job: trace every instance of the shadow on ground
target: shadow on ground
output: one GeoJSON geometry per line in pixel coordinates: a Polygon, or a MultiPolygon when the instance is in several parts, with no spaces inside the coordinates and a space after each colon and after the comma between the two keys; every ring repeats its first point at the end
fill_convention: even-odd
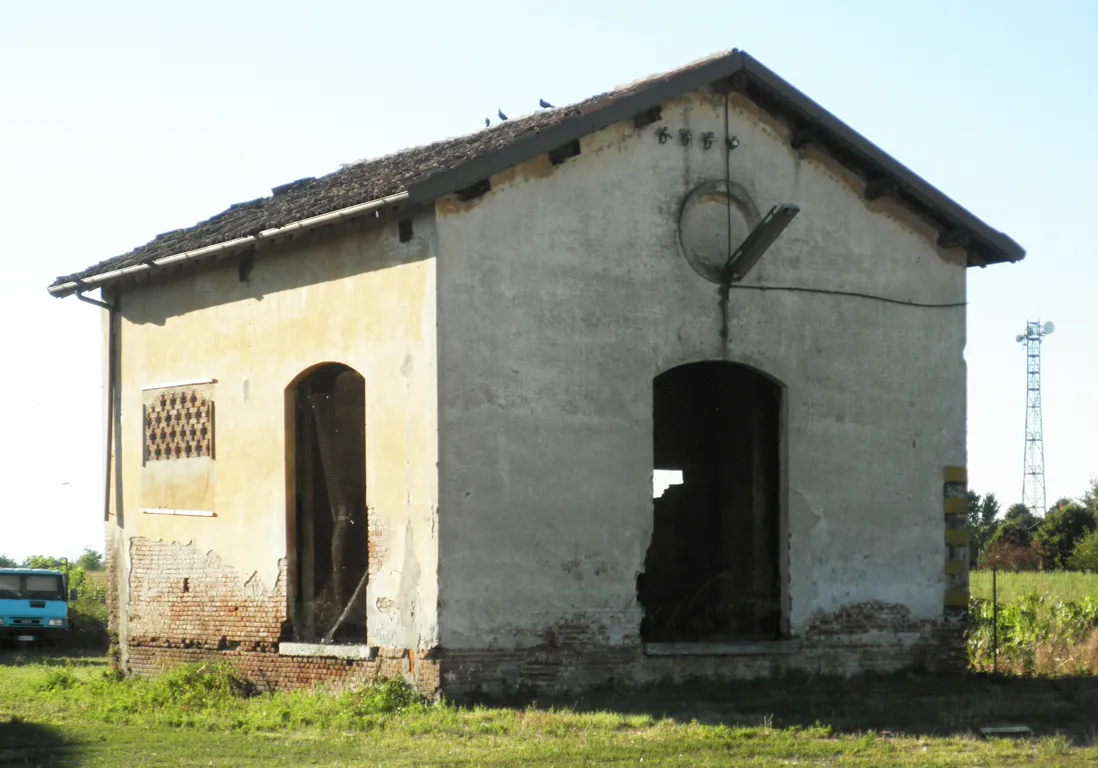
{"type": "Polygon", "coordinates": [[[505,700],[482,700],[478,703],[513,706],[564,707],[582,711],[610,711],[715,725],[758,726],[768,722],[775,727],[810,726],[819,721],[838,732],[937,735],[979,734],[980,729],[988,726],[1027,725],[1036,736],[1062,733],[1079,745],[1098,744],[1098,678],[1021,678],[972,674],[952,677],[917,674],[859,677],[851,680],[819,678],[789,678],[716,685],[706,682],[655,687],[640,691],[605,690],[578,697],[516,697],[505,700]]]}
{"type": "Polygon", "coordinates": [[[79,753],[78,745],[66,740],[59,732],[47,726],[24,722],[14,717],[9,720],[0,720],[0,766],[39,766],[43,768],[55,768],[78,765],[79,753]]]}
{"type": "Polygon", "coordinates": [[[0,646],[0,666],[20,666],[28,664],[39,664],[48,666],[95,667],[107,668],[109,662],[103,651],[97,648],[73,648],[61,646],[44,647],[32,646],[0,646]]]}

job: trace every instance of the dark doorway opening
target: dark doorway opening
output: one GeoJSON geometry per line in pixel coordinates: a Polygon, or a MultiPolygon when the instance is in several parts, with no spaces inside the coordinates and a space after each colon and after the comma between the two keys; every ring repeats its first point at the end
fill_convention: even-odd
{"type": "Polygon", "coordinates": [[[318,367],[306,375],[292,391],[293,425],[294,508],[291,530],[290,590],[292,637],[299,642],[365,643],[366,639],[366,584],[368,569],[368,547],[365,466],[365,382],[361,375],[345,365],[331,363],[318,367]]]}
{"type": "Polygon", "coordinates": [[[753,369],[729,362],[698,362],[668,370],[654,379],[654,455],[656,475],[681,475],[681,482],[656,488],[653,535],[637,588],[645,613],[640,633],[645,642],[757,641],[778,639],[782,630],[780,551],[780,415],[782,391],[779,384],[753,369]]]}

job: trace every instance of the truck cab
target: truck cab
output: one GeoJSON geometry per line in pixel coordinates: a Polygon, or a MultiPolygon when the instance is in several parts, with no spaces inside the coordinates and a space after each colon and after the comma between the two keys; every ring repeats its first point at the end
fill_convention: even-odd
{"type": "Polygon", "coordinates": [[[25,644],[34,644],[51,641],[67,635],[69,628],[67,582],[65,575],[61,571],[21,568],[0,568],[0,639],[25,644]]]}

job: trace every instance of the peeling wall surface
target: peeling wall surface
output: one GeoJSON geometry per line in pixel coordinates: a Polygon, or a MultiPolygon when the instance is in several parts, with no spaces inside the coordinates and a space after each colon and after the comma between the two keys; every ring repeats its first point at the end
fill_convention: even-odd
{"type": "Polygon", "coordinates": [[[886,196],[868,202],[861,180],[814,146],[791,149],[788,129],[739,96],[699,92],[663,106],[661,120],[643,128],[623,122],[579,140],[580,152],[538,157],[492,178],[490,191],[475,199],[444,198],[414,216],[414,238],[401,244],[395,220],[346,224],[257,252],[249,268],[233,260],[121,289],[111,520],[108,524],[109,606],[128,670],[148,673],[164,663],[222,654],[271,687],[366,681],[401,673],[428,694],[531,688],[576,689],[603,683],[769,674],[791,668],[837,673],[954,663],[963,652],[960,621],[942,595],[967,582],[967,567],[950,570],[947,523],[965,464],[965,254],[937,247],[937,231],[886,196]],[[660,655],[642,643],[638,582],[653,535],[654,377],[682,364],[714,360],[744,364],[779,382],[770,411],[767,510],[777,509],[778,554],[761,558],[781,585],[766,592],[781,635],[729,655],[660,655]],[[365,379],[367,644],[380,649],[374,658],[296,659],[282,655],[294,554],[287,535],[295,466],[288,456],[287,389],[307,370],[326,361],[349,365],[365,379]],[[719,276],[730,251],[779,202],[802,210],[743,281],[724,290],[719,276]],[[183,431],[148,434],[147,415],[181,407],[183,431]],[[197,456],[148,461],[148,450],[197,456]]]}
{"type": "Polygon", "coordinates": [[[400,243],[395,220],[346,225],[257,252],[246,276],[235,259],[211,268],[181,272],[168,282],[136,284],[120,294],[119,383],[116,406],[112,503],[107,545],[112,566],[111,614],[133,669],[148,668],[148,647],[245,651],[275,650],[287,616],[288,499],[287,389],[306,369],[330,361],[353,367],[365,378],[366,477],[371,566],[366,598],[369,645],[386,649],[422,649],[437,645],[436,459],[437,455],[434,218],[428,210],[414,217],[414,239],[400,243]],[[212,400],[213,456],[145,462],[143,417],[153,392],[179,390],[168,385],[207,380],[196,391],[212,400]]]}
{"type": "MultiPolygon", "coordinates": [[[[865,200],[862,180],[813,147],[791,150],[788,130],[736,94],[729,98],[728,125],[739,146],[725,152],[725,96],[698,93],[662,107],[662,122],[641,129],[624,122],[581,139],[581,154],[554,167],[543,157],[493,178],[492,190],[479,199],[439,201],[439,632],[457,687],[474,687],[484,666],[537,677],[547,654],[557,654],[555,681],[563,681],[562,639],[613,660],[593,663],[637,678],[672,662],[651,660],[645,674],[637,669],[641,612],[635,585],[653,530],[653,378],[676,365],[703,360],[727,360],[753,366],[784,385],[782,494],[783,590],[788,633],[819,649],[851,645],[881,652],[863,664],[852,653],[825,663],[814,649],[779,663],[847,671],[911,661],[911,650],[950,623],[944,619],[942,467],[965,465],[965,280],[962,254],[938,249],[935,230],[890,199],[865,200]],[[802,211],[741,284],[729,291],[724,341],[720,285],[704,278],[705,262],[724,258],[730,220],[736,245],[769,207],[789,201],[802,211]],[[685,205],[693,190],[725,189],[726,158],[736,209],[714,216],[685,205]],[[950,307],[910,306],[825,291],[840,291],[950,307]],[[716,139],[707,150],[701,137],[710,131],[716,139]]],[[[765,659],[739,663],[741,673],[764,673],[773,666],[765,659]]],[[[722,663],[709,659],[693,668],[708,675],[722,663]]]]}

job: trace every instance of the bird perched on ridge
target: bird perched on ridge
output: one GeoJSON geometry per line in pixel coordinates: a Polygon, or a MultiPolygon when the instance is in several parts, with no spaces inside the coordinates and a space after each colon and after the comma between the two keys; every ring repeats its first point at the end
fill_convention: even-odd
{"type": "Polygon", "coordinates": [[[486,117],[484,121],[485,126],[486,128],[490,126],[490,122],[489,118],[486,117]]]}
{"type": "Polygon", "coordinates": [[[508,120],[508,117],[503,113],[501,109],[497,110],[499,118],[499,119],[504,121],[508,120]]]}
{"type": "Polygon", "coordinates": [[[556,107],[543,99],[539,99],[539,107],[546,109],[551,109],[556,107]]]}

